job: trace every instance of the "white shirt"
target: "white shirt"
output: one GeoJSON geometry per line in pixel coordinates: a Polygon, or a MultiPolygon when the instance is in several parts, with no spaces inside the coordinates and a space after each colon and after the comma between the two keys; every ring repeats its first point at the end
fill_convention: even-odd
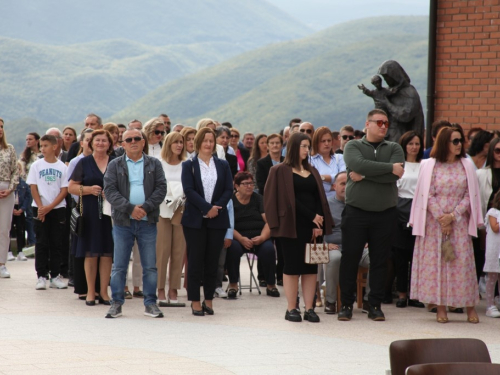
{"type": "MultiPolygon", "coordinates": [[[[67,169],[67,174],[68,180],[71,179],[71,176],[75,168],[78,163],[84,156],[84,155],[82,152],[81,154],[75,157],[70,161],[68,166],[67,169]]],[[[79,195],[76,195],[72,194],[74,201],[78,203],[79,197],[79,195]]]]}
{"type": "Polygon", "coordinates": [[[205,199],[208,203],[211,203],[214,190],[217,180],[217,172],[213,158],[211,156],[208,166],[203,160],[199,159],[200,170],[204,193],[205,199]]]}
{"type": "MultiPolygon", "coordinates": [[[[54,163],[49,163],[44,160],[46,159],[39,159],[31,166],[27,181],[27,185],[37,185],[38,191],[43,205],[46,206],[52,203],[59,194],[62,187],[63,188],[68,187],[67,166],[59,160],[54,163]]],[[[54,207],[55,209],[63,207],[66,207],[66,201],[63,199],[58,205],[54,207]]],[[[32,206],[37,207],[35,200],[33,200],[32,206]]]]}
{"type": "Polygon", "coordinates": [[[161,154],[162,146],[160,146],[160,143],[158,143],[153,145],[149,143],[148,147],[149,151],[148,156],[151,156],[161,160],[161,154]]]}
{"type": "Polygon", "coordinates": [[[397,181],[398,192],[398,196],[402,198],[407,198],[414,199],[415,191],[417,184],[420,166],[420,163],[405,162],[404,171],[402,178],[397,181]]]}

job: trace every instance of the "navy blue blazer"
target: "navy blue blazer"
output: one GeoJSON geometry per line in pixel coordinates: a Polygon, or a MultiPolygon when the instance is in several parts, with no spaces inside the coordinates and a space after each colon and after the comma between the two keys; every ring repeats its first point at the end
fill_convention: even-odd
{"type": "Polygon", "coordinates": [[[215,156],[213,157],[217,172],[217,180],[212,197],[212,202],[209,203],[205,200],[203,186],[201,178],[200,165],[196,155],[192,160],[183,161],[181,179],[184,192],[186,196],[186,202],[181,224],[190,228],[202,228],[203,217],[207,214],[214,205],[223,207],[215,218],[208,220],[208,228],[219,229],[226,229],[230,227],[227,205],[233,194],[233,186],[232,177],[229,165],[227,161],[219,159],[215,156]]]}

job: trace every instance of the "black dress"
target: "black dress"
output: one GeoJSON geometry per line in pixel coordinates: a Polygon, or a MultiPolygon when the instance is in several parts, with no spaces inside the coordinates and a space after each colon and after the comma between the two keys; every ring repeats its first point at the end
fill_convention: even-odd
{"type": "MultiPolygon", "coordinates": [[[[78,243],[76,249],[75,257],[112,257],[114,249],[114,245],[112,235],[112,226],[111,217],[103,214],[99,215],[100,208],[97,196],[91,195],[83,195],[83,209],[84,235],[78,238],[78,243]]],[[[104,175],[99,168],[96,163],[93,156],[90,155],[80,160],[71,176],[71,180],[79,182],[84,186],[90,186],[97,185],[103,188],[103,181],[104,175]]],[[[113,158],[109,157],[108,164],[113,158]]]]}
{"type": "MultiPolygon", "coordinates": [[[[311,242],[313,230],[316,226],[312,221],[317,214],[323,216],[317,183],[312,174],[305,178],[293,172],[293,180],[295,197],[296,213],[296,228],[297,238],[280,237],[280,241],[282,241],[284,262],[284,268],[283,273],[289,275],[317,274],[317,265],[305,264],[305,244],[311,242]]],[[[322,239],[317,239],[319,243],[322,239]]]]}

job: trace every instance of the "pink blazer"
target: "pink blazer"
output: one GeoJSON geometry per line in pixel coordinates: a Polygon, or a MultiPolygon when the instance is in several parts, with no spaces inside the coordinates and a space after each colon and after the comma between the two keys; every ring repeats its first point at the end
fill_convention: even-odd
{"type": "MultiPolygon", "coordinates": [[[[409,223],[413,228],[413,235],[420,236],[424,236],[425,232],[426,218],[430,187],[433,170],[437,159],[433,158],[421,161],[421,165],[415,195],[413,200],[409,223]]],[[[483,225],[483,221],[481,209],[481,205],[478,182],[475,167],[470,160],[464,158],[460,158],[466,172],[470,202],[470,216],[468,230],[469,235],[477,237],[477,227],[483,225]]]]}

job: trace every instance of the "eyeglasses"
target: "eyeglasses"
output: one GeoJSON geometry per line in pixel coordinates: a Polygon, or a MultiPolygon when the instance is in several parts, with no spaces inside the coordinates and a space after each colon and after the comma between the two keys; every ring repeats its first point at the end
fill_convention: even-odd
{"type": "Polygon", "coordinates": [[[155,135],[159,135],[163,136],[165,135],[165,131],[156,130],[154,131],[155,135]]]}
{"type": "Polygon", "coordinates": [[[378,125],[377,126],[381,128],[383,124],[387,129],[389,126],[389,121],[377,120],[367,120],[370,122],[374,122],[378,125]]]}
{"type": "Polygon", "coordinates": [[[459,145],[459,143],[463,144],[464,140],[463,138],[456,138],[450,141],[454,146],[455,144],[455,146],[459,145]]]}
{"type": "Polygon", "coordinates": [[[340,137],[344,140],[348,140],[346,139],[353,140],[355,137],[352,135],[343,135],[340,137]]]}
{"type": "Polygon", "coordinates": [[[125,142],[128,143],[132,143],[133,141],[138,142],[142,140],[144,138],[137,136],[136,137],[132,137],[124,139],[125,142]]]}
{"type": "Polygon", "coordinates": [[[240,186],[249,187],[253,186],[256,184],[253,182],[244,182],[240,184],[240,186]]]}
{"type": "Polygon", "coordinates": [[[500,148],[494,148],[494,153],[498,155],[499,153],[500,155],[500,148]]]}
{"type": "Polygon", "coordinates": [[[241,136],[237,135],[232,135],[229,137],[234,138],[238,138],[241,136]]]}
{"type": "Polygon", "coordinates": [[[164,121],[163,124],[166,125],[170,126],[171,124],[171,122],[169,121],[164,121]]]}
{"type": "Polygon", "coordinates": [[[312,134],[313,132],[313,130],[309,129],[300,129],[300,132],[304,133],[304,132],[308,134],[312,134]]]}

